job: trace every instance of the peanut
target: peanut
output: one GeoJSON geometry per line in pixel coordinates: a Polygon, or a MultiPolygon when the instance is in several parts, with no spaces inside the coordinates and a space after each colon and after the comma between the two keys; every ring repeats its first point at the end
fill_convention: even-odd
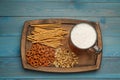
{"type": "Polygon", "coordinates": [[[56,50],[55,56],[55,60],[53,64],[56,66],[54,67],[68,68],[72,67],[76,64],[78,64],[78,58],[75,53],[72,52],[67,49],[63,49],[59,48],[56,50]]]}

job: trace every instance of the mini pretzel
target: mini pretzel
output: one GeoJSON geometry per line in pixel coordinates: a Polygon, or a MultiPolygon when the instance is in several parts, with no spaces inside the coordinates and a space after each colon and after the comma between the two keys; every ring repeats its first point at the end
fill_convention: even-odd
{"type": "Polygon", "coordinates": [[[30,65],[34,67],[38,67],[39,65],[39,64],[38,60],[31,59],[30,64],[30,65]]]}
{"type": "Polygon", "coordinates": [[[49,66],[53,63],[55,58],[54,55],[55,51],[54,48],[48,47],[48,46],[37,43],[36,43],[32,44],[32,45],[30,49],[30,51],[29,49],[26,53],[26,57],[27,63],[34,67],[45,66],[49,66]]]}

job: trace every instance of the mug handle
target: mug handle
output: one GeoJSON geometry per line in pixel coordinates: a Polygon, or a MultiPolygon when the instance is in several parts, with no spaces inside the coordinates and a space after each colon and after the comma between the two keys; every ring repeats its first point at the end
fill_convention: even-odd
{"type": "Polygon", "coordinates": [[[96,53],[99,53],[103,50],[100,48],[96,45],[93,47],[96,53]]]}
{"type": "Polygon", "coordinates": [[[96,45],[95,45],[91,48],[88,49],[93,52],[95,51],[96,54],[97,52],[97,54],[101,52],[102,50],[102,48],[100,48],[96,45]]]}

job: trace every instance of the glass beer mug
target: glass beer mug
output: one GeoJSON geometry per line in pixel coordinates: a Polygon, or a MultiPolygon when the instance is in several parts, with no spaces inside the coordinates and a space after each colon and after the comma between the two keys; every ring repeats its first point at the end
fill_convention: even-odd
{"type": "Polygon", "coordinates": [[[70,40],[70,47],[74,48],[72,47],[82,50],[87,50],[85,49],[89,50],[93,50],[97,53],[98,53],[102,50],[100,49],[99,48],[96,44],[95,44],[97,40],[97,33],[93,26],[87,23],[82,23],[75,25],[72,29],[70,33],[69,40],[70,38],[69,42],[70,40]]]}

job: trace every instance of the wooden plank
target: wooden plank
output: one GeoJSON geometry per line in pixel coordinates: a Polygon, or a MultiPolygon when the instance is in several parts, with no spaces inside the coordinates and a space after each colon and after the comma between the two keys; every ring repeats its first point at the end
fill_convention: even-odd
{"type": "Polygon", "coordinates": [[[7,56],[11,57],[20,56],[20,36],[12,37],[14,36],[10,37],[0,37],[0,57],[4,57],[7,56]]]}
{"type": "Polygon", "coordinates": [[[56,2],[58,1],[51,2],[47,2],[41,1],[43,2],[39,1],[40,2],[36,1],[33,2],[29,1],[31,2],[21,1],[10,1],[12,2],[8,1],[9,2],[5,1],[4,1],[2,0],[0,3],[0,16],[120,16],[120,3],[83,3],[71,1],[67,2],[56,2]]]}
{"type": "MultiPolygon", "coordinates": [[[[120,80],[116,78],[109,79],[111,78],[99,78],[101,79],[97,78],[88,78],[90,79],[86,78],[81,78],[77,79],[69,78],[65,78],[63,79],[62,77],[62,80],[120,80]]],[[[31,78],[33,79],[27,78],[0,78],[0,80],[17,80],[15,79],[20,80],[40,80],[40,78],[31,78]]],[[[61,80],[61,78],[54,78],[56,79],[51,78],[47,79],[49,78],[45,78],[41,80],[61,80]]]]}
{"type": "Polygon", "coordinates": [[[120,37],[103,37],[103,56],[110,56],[108,57],[112,56],[110,57],[115,56],[119,55],[120,51],[120,46],[119,48],[120,44],[120,37]]]}
{"type": "Polygon", "coordinates": [[[93,79],[91,78],[99,79],[97,78],[101,79],[108,78],[109,80],[109,78],[113,79],[116,78],[120,78],[120,58],[103,58],[102,60],[101,69],[97,71],[88,72],[84,73],[72,73],[68,74],[67,72],[67,74],[57,73],[51,73],[41,72],[26,70],[24,70],[21,64],[21,60],[18,56],[18,58],[0,58],[0,64],[1,62],[0,69],[0,78],[32,78],[47,79],[45,78],[50,79],[50,78],[54,79],[58,78],[60,79],[64,78],[63,79],[69,78],[76,79],[82,78],[85,79],[83,78],[90,79],[88,78],[93,79]]]}
{"type": "MultiPolygon", "coordinates": [[[[12,6],[8,9],[10,9],[16,5],[17,5],[16,8],[17,8],[21,5],[23,5],[26,10],[26,8],[30,9],[31,7],[35,8],[39,7],[38,8],[43,10],[46,9],[104,9],[102,8],[107,9],[119,9],[120,5],[120,3],[108,3],[110,2],[104,3],[97,3],[99,2],[95,3],[96,2],[90,3],[83,3],[74,1],[72,2],[73,1],[65,2],[67,1],[61,2],[62,1],[58,2],[60,1],[53,1],[55,2],[51,1],[53,2],[49,1],[45,2],[47,1],[43,2],[45,1],[31,1],[33,2],[29,1],[21,1],[23,0],[18,1],[14,0],[16,1],[10,1],[12,0],[8,1],[7,1],[3,0],[5,1],[1,1],[0,5],[2,8],[2,5],[4,9],[4,6],[6,10],[8,5],[9,7],[10,5],[12,6]]],[[[13,9],[15,9],[14,7],[13,9]]]]}
{"type": "Polygon", "coordinates": [[[104,37],[107,36],[114,36],[119,37],[120,36],[119,32],[120,34],[120,26],[119,28],[120,24],[120,23],[106,23],[108,24],[101,25],[101,28],[102,34],[104,37]]]}
{"type": "MultiPolygon", "coordinates": [[[[9,36],[5,37],[0,37],[0,57],[16,57],[20,56],[20,41],[21,37],[19,36],[14,36],[8,37],[9,36]]],[[[119,50],[120,46],[120,37],[108,37],[104,36],[106,37],[103,36],[103,57],[120,57],[120,53],[119,55],[120,51],[120,48],[119,50]]]]}
{"type": "Polygon", "coordinates": [[[46,2],[88,2],[86,3],[90,2],[94,2],[92,3],[97,2],[105,2],[103,3],[109,2],[113,3],[118,2],[120,2],[119,0],[1,0],[2,1],[10,2],[8,1],[12,2],[10,1],[18,1],[19,2],[20,1],[29,2],[27,1],[32,2],[34,1],[35,3],[36,1],[43,2],[43,1],[46,2]]]}
{"type": "Polygon", "coordinates": [[[119,24],[120,18],[118,17],[0,17],[0,36],[20,36],[22,31],[23,25],[26,20],[42,19],[53,18],[64,18],[73,19],[86,20],[98,22],[100,22],[101,29],[102,31],[102,35],[105,36],[120,36],[119,31],[120,33],[120,26],[119,28],[120,22],[119,24]]]}

